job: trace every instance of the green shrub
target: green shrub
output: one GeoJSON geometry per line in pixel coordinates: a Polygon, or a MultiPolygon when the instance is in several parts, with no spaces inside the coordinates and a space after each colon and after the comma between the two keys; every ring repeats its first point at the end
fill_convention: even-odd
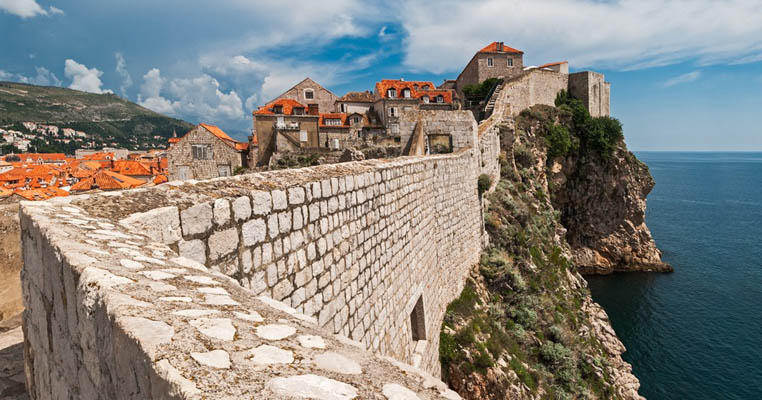
{"type": "Polygon", "coordinates": [[[603,116],[605,117],[590,118],[586,123],[583,130],[584,138],[588,147],[605,157],[609,157],[616,148],[618,144],[623,138],[623,129],[620,121],[615,118],[603,116]]]}
{"type": "Polygon", "coordinates": [[[481,196],[491,187],[492,183],[492,177],[487,174],[481,174],[478,178],[478,190],[479,196],[481,196]]]}
{"type": "Polygon", "coordinates": [[[545,362],[554,367],[559,367],[566,363],[571,355],[571,351],[562,344],[560,343],[554,343],[550,341],[546,341],[540,348],[540,356],[545,362]]]}
{"type": "Polygon", "coordinates": [[[564,157],[569,154],[569,152],[572,148],[572,139],[569,131],[565,126],[557,124],[548,125],[545,141],[548,148],[548,153],[547,158],[549,162],[557,157],[564,157]]]}
{"type": "Polygon", "coordinates": [[[464,87],[463,91],[466,97],[472,99],[484,99],[489,93],[492,87],[499,80],[496,78],[489,78],[479,84],[468,85],[464,87]]]}

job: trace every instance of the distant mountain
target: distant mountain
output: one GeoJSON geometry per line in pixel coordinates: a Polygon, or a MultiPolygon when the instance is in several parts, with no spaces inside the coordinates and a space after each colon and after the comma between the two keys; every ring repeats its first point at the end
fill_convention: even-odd
{"type": "Polygon", "coordinates": [[[40,147],[47,143],[49,151],[66,151],[88,144],[97,148],[104,146],[116,146],[137,149],[164,147],[175,130],[180,137],[194,126],[190,123],[161,115],[113,94],[96,94],[58,87],[47,87],[8,82],[0,82],[0,128],[17,130],[28,133],[21,123],[26,122],[56,126],[61,129],[70,128],[87,134],[87,138],[67,139],[55,135],[41,136],[32,140],[38,142],[33,146],[40,147]]]}

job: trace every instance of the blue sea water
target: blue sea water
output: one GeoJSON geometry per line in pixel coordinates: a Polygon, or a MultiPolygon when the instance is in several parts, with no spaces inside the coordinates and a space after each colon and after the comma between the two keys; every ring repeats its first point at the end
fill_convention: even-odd
{"type": "Polygon", "coordinates": [[[670,274],[625,273],[587,278],[593,297],[609,314],[612,324],[628,351],[622,357],[631,364],[641,383],[640,393],[649,399],[762,399],[762,153],[709,153],[641,152],[635,155],[649,166],[657,185],[647,199],[647,223],[665,261],[673,265],[675,272],[670,274]]]}

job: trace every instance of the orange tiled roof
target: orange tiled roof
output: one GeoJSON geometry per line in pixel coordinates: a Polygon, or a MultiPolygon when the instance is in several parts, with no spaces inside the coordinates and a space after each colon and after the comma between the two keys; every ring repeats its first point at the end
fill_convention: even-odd
{"type": "Polygon", "coordinates": [[[176,143],[180,141],[180,138],[174,137],[170,138],[169,137],[168,141],[171,145],[172,144],[176,143]]]}
{"type": "Polygon", "coordinates": [[[259,115],[266,114],[275,114],[272,110],[274,106],[278,105],[282,106],[284,115],[292,115],[294,108],[304,108],[306,111],[307,107],[306,106],[294,100],[290,99],[278,99],[270,103],[265,106],[260,107],[259,109],[253,113],[259,115]]]}
{"type": "Polygon", "coordinates": [[[150,167],[136,161],[124,160],[115,161],[111,169],[112,171],[123,175],[132,176],[144,176],[153,175],[150,167]]]}
{"type": "Polygon", "coordinates": [[[569,63],[566,61],[562,61],[560,62],[555,62],[544,64],[538,67],[539,68],[545,68],[558,65],[569,63]]]}
{"type": "Polygon", "coordinates": [[[66,157],[64,153],[22,153],[17,155],[22,161],[26,161],[31,160],[33,163],[39,160],[46,161],[65,161],[66,157]]]}
{"type": "Polygon", "coordinates": [[[5,197],[9,196],[13,194],[13,190],[8,189],[0,187],[0,197],[5,197]]]}
{"type": "Polygon", "coordinates": [[[154,178],[153,183],[155,184],[159,184],[168,182],[168,179],[166,175],[158,175],[154,178]]]}
{"type": "Polygon", "coordinates": [[[503,45],[503,49],[502,51],[498,51],[498,43],[500,42],[493,42],[488,45],[480,50],[478,53],[495,53],[499,52],[506,53],[523,53],[522,51],[505,45],[503,45]]]}
{"type": "Polygon", "coordinates": [[[424,81],[383,80],[376,84],[376,90],[383,98],[388,98],[388,90],[392,88],[396,90],[395,98],[404,99],[403,89],[408,89],[412,92],[410,98],[419,99],[428,96],[433,102],[437,95],[442,95],[445,104],[452,103],[453,95],[451,89],[437,89],[432,82],[424,81]]]}
{"type": "Polygon", "coordinates": [[[88,155],[83,156],[82,159],[83,160],[101,161],[108,160],[112,160],[116,157],[115,156],[113,152],[109,153],[96,153],[88,155]]]}
{"type": "Polygon", "coordinates": [[[202,123],[198,125],[203,127],[219,138],[224,140],[227,141],[234,141],[233,139],[229,137],[226,133],[216,126],[215,126],[202,123]]]}
{"type": "Polygon", "coordinates": [[[319,121],[319,127],[324,128],[349,128],[347,121],[348,114],[344,113],[321,113],[319,121]],[[326,125],[324,119],[341,119],[341,125],[326,125]]]}
{"type": "Polygon", "coordinates": [[[83,179],[71,186],[71,191],[82,191],[94,189],[109,190],[134,188],[142,185],[146,183],[145,181],[137,179],[124,175],[110,171],[104,170],[99,171],[91,177],[83,179]]]}

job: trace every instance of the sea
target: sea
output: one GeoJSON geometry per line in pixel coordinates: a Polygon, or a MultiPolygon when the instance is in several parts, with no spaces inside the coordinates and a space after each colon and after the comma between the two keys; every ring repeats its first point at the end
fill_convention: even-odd
{"type": "Polygon", "coordinates": [[[619,273],[607,276],[587,277],[593,297],[607,312],[614,328],[627,349],[623,356],[641,382],[640,394],[651,400],[672,399],[762,399],[762,153],[664,152],[636,152],[636,156],[648,165],[657,185],[647,199],[646,221],[659,248],[663,251],[663,259],[674,267],[675,272],[670,274],[646,273],[619,273]]]}

